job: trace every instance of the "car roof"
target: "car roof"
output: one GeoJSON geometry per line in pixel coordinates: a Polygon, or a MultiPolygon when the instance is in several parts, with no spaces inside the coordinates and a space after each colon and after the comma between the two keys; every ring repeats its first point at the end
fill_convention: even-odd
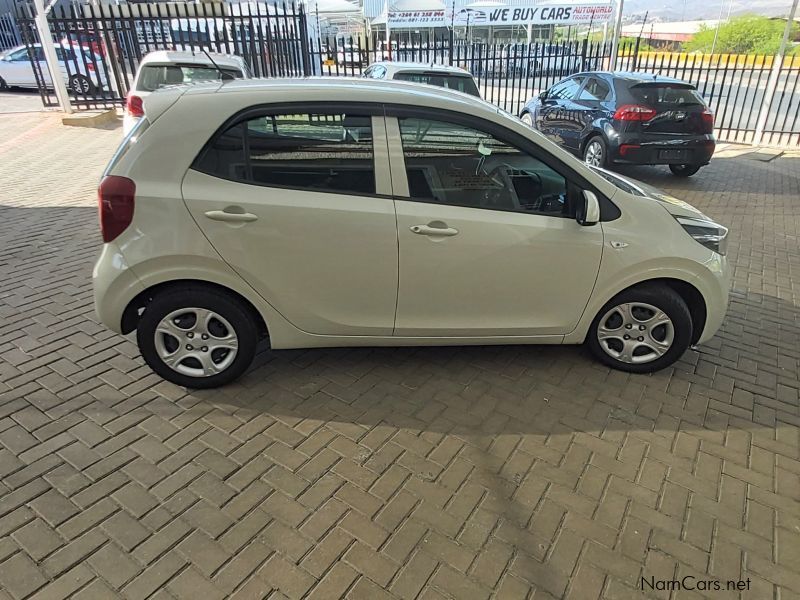
{"type": "Polygon", "coordinates": [[[394,72],[433,72],[446,73],[458,75],[471,75],[468,71],[458,67],[433,63],[410,62],[398,61],[377,61],[370,66],[383,66],[394,72]]]}
{"type": "Polygon", "coordinates": [[[311,96],[315,96],[322,90],[332,101],[368,103],[375,102],[379,103],[452,107],[452,101],[468,105],[481,111],[495,114],[500,111],[496,106],[479,98],[445,88],[395,80],[378,80],[360,77],[335,77],[317,76],[301,78],[275,78],[237,79],[222,83],[218,81],[200,82],[183,86],[186,94],[192,95],[213,94],[216,101],[221,100],[220,95],[240,93],[283,92],[290,91],[297,102],[302,102],[306,100],[303,96],[305,90],[311,96]]]}
{"type": "Polygon", "coordinates": [[[633,83],[673,83],[685,85],[694,85],[689,82],[675,78],[669,77],[654,73],[642,72],[612,71],[588,71],[574,74],[584,76],[599,75],[633,83]]]}
{"type": "MultiPolygon", "coordinates": [[[[140,66],[154,63],[165,64],[178,63],[183,64],[187,63],[203,65],[213,66],[211,60],[202,52],[177,51],[167,50],[161,50],[148,53],[141,61],[140,66]]],[[[220,66],[231,67],[242,69],[242,59],[236,56],[226,54],[209,52],[210,58],[220,66]]]]}

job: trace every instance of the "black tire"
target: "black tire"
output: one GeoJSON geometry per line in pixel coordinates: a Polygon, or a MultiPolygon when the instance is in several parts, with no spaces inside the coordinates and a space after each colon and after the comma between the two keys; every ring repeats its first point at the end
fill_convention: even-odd
{"type": "Polygon", "coordinates": [[[588,140],[584,146],[582,154],[582,157],[585,163],[606,169],[609,163],[607,146],[601,135],[595,135],[588,140]],[[590,153],[594,148],[595,143],[598,147],[601,154],[599,163],[590,162],[590,153]]]}
{"type": "Polygon", "coordinates": [[[8,86],[6,81],[1,77],[0,78],[0,91],[4,91],[8,90],[8,86]]]}
{"type": "Polygon", "coordinates": [[[172,288],[155,296],[147,306],[137,326],[137,341],[141,355],[154,372],[166,380],[187,388],[204,389],[222,386],[238,378],[251,364],[255,354],[259,336],[259,326],[251,311],[238,298],[222,290],[201,286],[187,286],[179,288],[172,288]],[[165,363],[156,347],[156,329],[164,318],[172,312],[191,307],[209,310],[216,313],[228,322],[233,330],[238,341],[238,348],[232,362],[221,372],[208,376],[193,376],[178,372],[165,363]]]}
{"type": "MultiPolygon", "coordinates": [[[[691,343],[693,328],[693,324],[690,312],[684,300],[672,289],[664,285],[644,284],[622,292],[606,303],[596,316],[590,327],[587,337],[587,343],[593,355],[601,362],[614,369],[636,373],[645,373],[654,372],[669,366],[682,356],[691,343]],[[672,323],[672,342],[666,351],[661,355],[647,362],[627,362],[614,357],[602,346],[598,336],[598,331],[602,319],[606,318],[605,324],[607,329],[614,329],[616,323],[610,322],[619,315],[607,317],[608,313],[620,305],[629,303],[640,303],[649,305],[663,311],[672,323]]],[[[625,331],[636,331],[635,327],[630,330],[620,325],[616,331],[623,335],[625,331]]],[[[633,348],[633,356],[642,347],[646,352],[649,347],[645,344],[633,348]]],[[[639,332],[642,336],[630,342],[635,345],[639,339],[643,339],[647,332],[639,332]]],[[[621,339],[613,342],[620,345],[625,343],[621,339]]],[[[663,325],[666,339],[668,325],[663,325]]],[[[654,337],[661,335],[659,329],[654,337]]],[[[635,308],[640,311],[645,310],[640,307],[635,308]]]]}
{"type": "Polygon", "coordinates": [[[674,175],[680,177],[690,177],[698,172],[702,165],[680,164],[670,164],[669,168],[674,175]]]}
{"type": "Polygon", "coordinates": [[[71,91],[77,95],[92,95],[95,91],[95,87],[91,80],[83,75],[77,74],[71,76],[69,82],[71,91]]]}

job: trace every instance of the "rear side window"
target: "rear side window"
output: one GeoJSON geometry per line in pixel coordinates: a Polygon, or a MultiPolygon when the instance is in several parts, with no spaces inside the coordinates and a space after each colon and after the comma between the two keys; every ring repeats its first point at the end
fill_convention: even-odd
{"type": "Polygon", "coordinates": [[[210,142],[196,163],[195,168],[210,175],[257,185],[337,193],[374,194],[376,190],[371,122],[371,116],[338,112],[334,113],[269,114],[252,118],[233,125],[210,142]]]}
{"type": "Polygon", "coordinates": [[[475,83],[471,77],[444,73],[399,72],[394,75],[394,79],[427,84],[454,90],[475,96],[479,96],[479,92],[475,83]]]}
{"type": "Polygon", "coordinates": [[[696,105],[705,105],[703,98],[695,89],[680,85],[660,84],[651,84],[643,85],[639,84],[631,87],[630,92],[637,102],[655,108],[696,105]]]}
{"type": "Polygon", "coordinates": [[[578,99],[584,101],[607,101],[610,97],[610,86],[602,80],[592,77],[587,82],[583,89],[581,91],[578,99]]]}

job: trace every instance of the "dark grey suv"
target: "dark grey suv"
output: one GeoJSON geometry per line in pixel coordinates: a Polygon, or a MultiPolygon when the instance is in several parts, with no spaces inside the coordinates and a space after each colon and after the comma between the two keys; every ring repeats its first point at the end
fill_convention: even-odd
{"type": "Polygon", "coordinates": [[[713,114],[700,94],[692,84],[679,80],[646,73],[608,72],[584,72],[567,77],[527,103],[520,118],[563,147],[583,157],[588,164],[605,168],[613,164],[668,165],[675,175],[687,177],[694,174],[711,160],[715,147],[713,114]]]}

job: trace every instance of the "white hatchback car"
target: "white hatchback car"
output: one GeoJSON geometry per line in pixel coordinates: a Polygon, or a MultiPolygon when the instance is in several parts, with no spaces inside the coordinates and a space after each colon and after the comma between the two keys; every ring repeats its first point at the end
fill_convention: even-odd
{"type": "Polygon", "coordinates": [[[380,61],[372,64],[364,72],[362,76],[366,78],[386,80],[397,80],[432,85],[458,91],[480,97],[480,93],[473,77],[467,70],[456,67],[431,63],[396,62],[390,61],[380,61]]]}
{"type": "Polygon", "coordinates": [[[232,79],[250,78],[251,74],[245,61],[239,56],[217,53],[161,50],[148,53],[142,60],[137,71],[132,88],[127,97],[123,120],[123,133],[127,134],[143,114],[143,101],[146,96],[157,89],[170,85],[178,85],[225,78],[232,79]]]}
{"type": "Polygon", "coordinates": [[[727,230],[685,203],[604,172],[596,172],[508,114],[476,98],[434,87],[365,79],[313,78],[302,80],[241,81],[161,89],[145,99],[145,116],[123,143],[107,167],[99,189],[99,211],[104,247],[94,269],[95,306],[100,320],[116,333],[136,332],[140,351],[155,372],[174,383],[199,389],[228,383],[246,370],[261,339],[268,339],[273,349],[342,346],[498,344],[588,344],[594,355],[610,367],[644,373],[670,365],[692,344],[708,340],[721,325],[728,301],[729,271],[725,256],[727,230]]]}

